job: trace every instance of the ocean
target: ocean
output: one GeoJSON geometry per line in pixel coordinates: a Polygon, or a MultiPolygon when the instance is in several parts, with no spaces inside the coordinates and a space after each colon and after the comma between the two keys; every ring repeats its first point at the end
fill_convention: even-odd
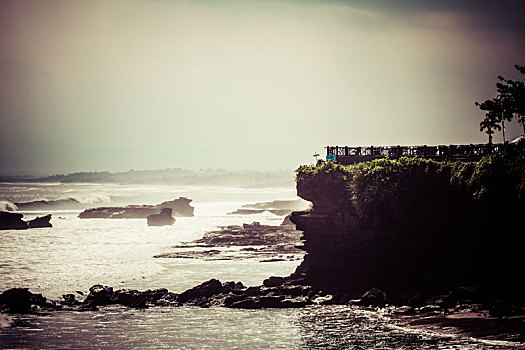
{"type": "MultiPolygon", "coordinates": [[[[297,200],[295,188],[246,188],[201,186],[34,183],[1,183],[0,188],[0,210],[14,210],[21,203],[25,220],[52,213],[52,228],[0,231],[0,292],[13,287],[26,287],[51,299],[59,299],[66,293],[87,292],[92,285],[101,284],[119,288],[142,289],[166,288],[174,292],[180,292],[215,277],[221,281],[241,281],[245,286],[259,285],[269,276],[288,276],[301,261],[282,261],[262,262],[256,259],[232,260],[209,260],[174,258],[153,258],[158,254],[169,253],[174,245],[198,239],[206,232],[222,226],[256,222],[269,225],[279,225],[285,217],[268,212],[246,215],[228,215],[245,204],[277,200],[297,200]],[[79,219],[78,215],[84,208],[136,204],[156,204],[183,196],[191,198],[195,211],[195,217],[177,217],[174,226],[148,227],[145,219],[79,219]]],[[[120,348],[185,349],[370,349],[496,349],[517,348],[521,344],[473,339],[459,335],[400,326],[383,312],[347,306],[311,306],[300,309],[278,309],[244,310],[223,308],[175,307],[160,307],[138,310],[117,306],[108,306],[96,311],[83,312],[59,311],[36,315],[0,315],[0,348],[53,349],[120,348]]]]}

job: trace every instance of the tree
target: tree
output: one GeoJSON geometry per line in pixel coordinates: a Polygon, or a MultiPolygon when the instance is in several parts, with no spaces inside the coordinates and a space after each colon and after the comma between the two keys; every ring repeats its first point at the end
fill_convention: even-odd
{"type": "MultiPolygon", "coordinates": [[[[505,121],[511,122],[515,117],[522,126],[525,134],[525,82],[518,80],[508,80],[499,75],[499,81],[496,85],[498,94],[495,98],[487,100],[481,103],[477,102],[474,104],[486,113],[480,125],[480,131],[485,131],[489,136],[489,143],[492,143],[492,135],[495,129],[502,130],[504,143],[505,141],[505,121]],[[501,128],[499,125],[501,122],[501,128]]],[[[525,66],[515,65],[515,67],[521,74],[525,74],[525,66]]]]}
{"type": "Polygon", "coordinates": [[[480,131],[485,131],[487,134],[489,138],[489,144],[492,145],[492,134],[494,134],[494,130],[501,130],[501,126],[499,125],[499,121],[492,116],[493,115],[488,115],[486,114],[484,119],[483,120],[480,124],[480,131]]]}
{"type": "MultiPolygon", "coordinates": [[[[509,111],[517,120],[522,127],[525,135],[525,82],[520,80],[508,80],[500,76],[499,77],[500,83],[496,83],[497,87],[499,93],[503,94],[508,101],[508,107],[509,111]]],[[[525,66],[516,65],[514,66],[521,74],[525,74],[525,66]]]]}

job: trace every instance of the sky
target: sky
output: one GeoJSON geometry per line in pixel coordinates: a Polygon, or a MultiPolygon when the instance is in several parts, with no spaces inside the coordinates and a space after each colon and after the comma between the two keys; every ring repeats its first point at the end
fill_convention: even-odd
{"type": "MultiPolygon", "coordinates": [[[[525,10],[525,1],[410,1],[375,0],[335,1],[207,0],[185,1],[47,1],[0,1],[0,175],[20,172],[59,173],[82,171],[124,171],[129,169],[206,168],[279,170],[313,162],[313,153],[325,154],[324,146],[414,145],[487,143],[487,136],[478,130],[483,114],[473,103],[494,97],[497,77],[518,78],[514,64],[525,64],[525,23],[521,18],[525,10]]],[[[520,136],[522,128],[515,122],[507,126],[507,140],[520,136]]],[[[499,132],[494,141],[502,141],[499,132]]]]}

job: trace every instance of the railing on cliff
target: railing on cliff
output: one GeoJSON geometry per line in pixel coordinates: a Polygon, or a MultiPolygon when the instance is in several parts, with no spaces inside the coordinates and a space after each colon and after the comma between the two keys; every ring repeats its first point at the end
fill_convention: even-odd
{"type": "Polygon", "coordinates": [[[507,143],[507,144],[482,144],[458,145],[447,145],[429,146],[425,145],[415,146],[371,146],[367,147],[329,146],[325,147],[327,151],[326,156],[327,161],[332,160],[344,164],[349,164],[381,158],[387,157],[391,158],[408,157],[418,157],[431,158],[441,160],[479,160],[482,156],[494,153],[502,153],[505,147],[513,146],[507,143]]]}

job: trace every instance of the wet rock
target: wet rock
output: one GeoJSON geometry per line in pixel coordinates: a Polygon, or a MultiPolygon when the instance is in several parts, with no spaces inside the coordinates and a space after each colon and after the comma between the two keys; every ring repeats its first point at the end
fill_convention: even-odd
{"type": "Polygon", "coordinates": [[[263,307],[260,304],[257,299],[253,298],[248,298],[240,301],[234,302],[228,306],[232,308],[251,309],[259,309],[263,307]]]}
{"type": "Polygon", "coordinates": [[[266,279],[263,281],[263,285],[267,287],[271,287],[280,286],[284,284],[286,280],[285,279],[284,277],[275,277],[273,276],[266,279]]]}
{"type": "Polygon", "coordinates": [[[185,197],[181,197],[172,201],[168,201],[155,205],[131,205],[123,207],[101,207],[88,209],[79,214],[79,218],[145,218],[150,215],[159,214],[162,209],[168,208],[172,210],[171,214],[175,216],[186,217],[194,216],[194,208],[189,205],[192,200],[185,197]]]}
{"type": "Polygon", "coordinates": [[[6,212],[0,211],[0,229],[26,229],[28,228],[28,224],[23,219],[22,221],[23,215],[24,214],[6,212]]]}
{"type": "Polygon", "coordinates": [[[250,296],[255,296],[260,295],[262,294],[262,290],[261,286],[251,286],[246,289],[244,294],[250,296]]]}
{"type": "Polygon", "coordinates": [[[426,305],[419,308],[419,312],[420,314],[437,313],[441,313],[442,308],[440,306],[436,305],[426,305]]]}
{"type": "Polygon", "coordinates": [[[183,292],[179,297],[179,301],[183,303],[200,298],[200,297],[204,297],[208,298],[217,294],[220,294],[224,292],[224,288],[220,281],[216,279],[212,279],[183,292]]]}
{"type": "Polygon", "coordinates": [[[167,292],[166,294],[159,299],[155,301],[155,304],[161,306],[180,306],[181,304],[179,300],[179,294],[178,294],[171,292],[167,292]]]}
{"type": "Polygon", "coordinates": [[[401,307],[397,307],[392,310],[393,313],[399,315],[410,315],[414,314],[415,311],[413,307],[409,306],[399,306],[401,307]]]}
{"type": "Polygon", "coordinates": [[[116,303],[117,298],[117,294],[114,292],[112,287],[105,286],[101,285],[93,285],[89,290],[90,292],[85,301],[85,304],[89,304],[95,306],[103,306],[112,304],[116,303]]]}
{"type": "Polygon", "coordinates": [[[364,306],[381,307],[385,306],[386,302],[386,293],[376,288],[372,288],[372,289],[364,293],[361,297],[359,303],[360,306],[364,306]]]}
{"type": "Polygon", "coordinates": [[[27,222],[23,220],[23,214],[17,213],[13,213],[0,211],[0,229],[23,229],[45,227],[52,227],[51,223],[50,225],[51,214],[42,217],[38,217],[34,219],[27,222]]]}
{"type": "Polygon", "coordinates": [[[228,307],[235,303],[246,299],[246,295],[230,294],[226,296],[223,301],[223,306],[228,307]]]}
{"type": "Polygon", "coordinates": [[[172,225],[176,221],[175,220],[172,216],[172,209],[170,208],[162,208],[159,214],[155,214],[149,215],[147,216],[147,220],[148,226],[159,226],[172,225]]]}
{"type": "Polygon", "coordinates": [[[488,308],[490,316],[497,317],[515,316],[519,315],[523,315],[524,312],[522,308],[515,304],[507,301],[501,300],[497,300],[489,303],[488,308]]]}
{"type": "Polygon", "coordinates": [[[116,297],[115,303],[126,306],[134,308],[146,308],[146,295],[144,292],[140,292],[136,290],[120,290],[116,292],[115,291],[116,297]]]}
{"type": "Polygon", "coordinates": [[[239,294],[243,292],[246,289],[244,285],[240,282],[236,282],[230,281],[231,282],[226,282],[222,283],[223,291],[223,293],[230,293],[239,294]]]}
{"type": "Polygon", "coordinates": [[[313,299],[312,301],[314,304],[323,305],[329,305],[334,304],[333,297],[333,296],[329,294],[325,296],[319,296],[313,299]]]}
{"type": "Polygon", "coordinates": [[[0,296],[0,311],[11,313],[28,313],[33,311],[37,307],[46,307],[51,308],[54,306],[52,303],[48,303],[46,298],[43,297],[42,294],[34,294],[30,292],[28,288],[14,288],[4,291],[0,296]]]}
{"type": "Polygon", "coordinates": [[[49,214],[48,215],[40,217],[38,217],[32,220],[28,221],[28,227],[31,228],[37,228],[52,227],[52,226],[50,222],[52,216],[53,215],[49,214]]]}
{"type": "Polygon", "coordinates": [[[80,302],[76,300],[76,296],[73,294],[66,294],[62,296],[63,298],[62,302],[61,300],[60,303],[61,305],[70,306],[76,306],[80,304],[80,302]]]}
{"type": "Polygon", "coordinates": [[[295,226],[295,225],[290,219],[291,214],[290,214],[286,216],[283,220],[281,224],[281,226],[295,226]]]}

